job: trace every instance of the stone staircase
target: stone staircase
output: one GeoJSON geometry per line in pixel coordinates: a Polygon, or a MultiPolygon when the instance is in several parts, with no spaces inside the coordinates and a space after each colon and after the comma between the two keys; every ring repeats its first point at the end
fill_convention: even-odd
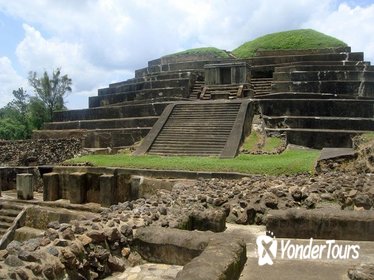
{"type": "Polygon", "coordinates": [[[272,78],[252,78],[250,82],[250,96],[261,96],[259,95],[269,94],[271,91],[271,84],[273,80],[272,78]]]}
{"type": "Polygon", "coordinates": [[[8,229],[12,226],[13,222],[18,215],[23,209],[23,206],[18,205],[16,204],[0,203],[0,238],[6,233],[8,229]]]}
{"type": "Polygon", "coordinates": [[[174,109],[157,138],[152,145],[148,153],[153,154],[166,155],[170,154],[177,155],[213,155],[218,156],[224,148],[233,125],[237,116],[240,103],[219,103],[217,104],[211,103],[209,104],[194,104],[176,105],[174,109]]]}
{"type": "Polygon", "coordinates": [[[195,100],[200,98],[200,95],[204,86],[204,81],[200,81],[196,80],[192,89],[192,91],[189,97],[190,99],[195,100]]]}
{"type": "Polygon", "coordinates": [[[252,104],[248,101],[209,101],[205,102],[200,102],[178,103],[170,107],[166,108],[163,114],[134,154],[138,155],[146,153],[154,155],[177,155],[200,156],[212,156],[231,157],[235,156],[241,142],[241,135],[249,134],[251,119],[253,115],[252,104]]]}
{"type": "Polygon", "coordinates": [[[214,85],[204,86],[201,93],[200,98],[201,100],[220,99],[233,99],[245,97],[247,89],[247,85],[239,84],[231,84],[229,85],[214,85]]]}

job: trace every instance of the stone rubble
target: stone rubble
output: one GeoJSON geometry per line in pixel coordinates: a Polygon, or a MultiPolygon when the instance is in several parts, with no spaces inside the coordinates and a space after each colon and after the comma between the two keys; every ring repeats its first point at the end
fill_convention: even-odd
{"type": "Polygon", "coordinates": [[[73,221],[66,223],[51,222],[43,236],[23,242],[13,241],[4,250],[0,250],[0,279],[56,279],[68,276],[72,279],[101,279],[134,266],[145,263],[136,252],[131,250],[133,236],[137,229],[149,225],[185,229],[199,228],[205,230],[204,226],[209,222],[212,229],[222,230],[222,217],[226,217],[227,222],[242,224],[266,224],[265,215],[270,209],[337,207],[349,211],[374,211],[374,174],[342,173],[328,173],[323,175],[267,176],[255,175],[236,180],[204,179],[176,183],[171,191],[161,189],[153,196],[117,204],[105,209],[98,217],[88,220],[73,221]]]}
{"type": "Polygon", "coordinates": [[[52,139],[34,140],[8,141],[0,140],[0,163],[4,166],[32,166],[52,164],[60,163],[66,160],[82,154],[84,153],[80,139],[72,138],[68,139],[52,139]]]}

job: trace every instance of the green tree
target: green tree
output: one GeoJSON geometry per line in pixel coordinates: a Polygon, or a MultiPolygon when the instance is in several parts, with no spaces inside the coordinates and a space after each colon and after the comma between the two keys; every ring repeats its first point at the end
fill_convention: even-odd
{"type": "Polygon", "coordinates": [[[9,140],[13,140],[26,139],[28,136],[29,138],[28,131],[26,127],[26,126],[15,120],[10,118],[1,118],[0,121],[0,139],[9,140]]]}
{"type": "Polygon", "coordinates": [[[36,97],[31,97],[28,106],[28,117],[30,124],[33,129],[41,129],[43,125],[48,119],[49,118],[48,114],[48,110],[46,106],[43,101],[36,97]]]}
{"type": "Polygon", "coordinates": [[[72,92],[71,91],[72,80],[66,75],[61,75],[61,68],[57,68],[57,69],[53,71],[51,78],[46,71],[45,71],[41,77],[38,77],[36,72],[30,72],[28,79],[30,84],[33,88],[37,96],[45,105],[47,109],[48,113],[48,120],[51,121],[54,111],[64,109],[64,98],[68,92],[72,92]]]}
{"type": "Polygon", "coordinates": [[[22,88],[17,89],[19,90],[13,90],[13,94],[14,98],[8,105],[8,106],[18,113],[18,120],[24,124],[26,124],[27,121],[26,116],[28,108],[29,101],[29,97],[25,90],[22,88]]]}
{"type": "Polygon", "coordinates": [[[14,90],[13,93],[14,99],[10,102],[4,107],[0,109],[0,139],[12,140],[23,139],[31,137],[32,129],[29,122],[28,113],[29,97],[26,92],[23,88],[19,88],[18,90],[14,90]]]}

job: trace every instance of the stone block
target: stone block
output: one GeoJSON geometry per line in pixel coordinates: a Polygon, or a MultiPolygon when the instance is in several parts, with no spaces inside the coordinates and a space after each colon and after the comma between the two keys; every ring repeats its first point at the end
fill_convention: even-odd
{"type": "Polygon", "coordinates": [[[144,177],[142,176],[132,176],[130,181],[131,187],[130,194],[130,198],[131,200],[138,199],[139,197],[139,191],[142,184],[144,180],[144,177]]]}
{"type": "Polygon", "coordinates": [[[315,210],[297,209],[290,209],[288,210],[274,210],[270,211],[266,218],[266,227],[268,231],[272,231],[276,237],[285,238],[298,238],[307,239],[311,238],[320,239],[333,239],[346,240],[369,241],[374,241],[374,214],[370,211],[351,211],[328,209],[315,210]]]}
{"type": "Polygon", "coordinates": [[[131,182],[131,176],[128,174],[118,174],[117,176],[116,183],[116,187],[115,194],[116,192],[115,201],[116,203],[121,202],[127,201],[131,199],[131,185],[130,180],[131,182]]]}
{"type": "Polygon", "coordinates": [[[115,203],[115,199],[116,193],[115,195],[116,181],[116,177],[113,175],[101,175],[99,179],[100,183],[100,201],[101,205],[105,207],[109,207],[115,203]]]}
{"type": "Polygon", "coordinates": [[[69,175],[69,179],[70,183],[68,187],[68,197],[71,203],[78,204],[80,204],[86,202],[86,194],[87,188],[86,181],[87,183],[86,176],[87,174],[84,172],[75,172],[70,174],[69,175]]]}
{"type": "Polygon", "coordinates": [[[32,174],[24,173],[20,173],[22,174],[17,174],[16,180],[17,196],[18,199],[26,200],[30,200],[33,199],[33,176],[32,174]]]}
{"type": "Polygon", "coordinates": [[[209,232],[188,231],[175,229],[169,229],[157,227],[147,227],[136,230],[134,242],[134,249],[146,260],[151,262],[164,263],[184,266],[182,271],[177,274],[176,279],[193,280],[199,279],[203,280],[218,279],[226,279],[231,280],[238,279],[246,261],[246,246],[243,241],[222,233],[217,234],[209,232]]]}
{"type": "Polygon", "coordinates": [[[59,199],[59,174],[54,172],[50,172],[52,173],[47,173],[43,175],[43,181],[44,185],[43,190],[43,200],[46,201],[54,201],[59,199]]]}

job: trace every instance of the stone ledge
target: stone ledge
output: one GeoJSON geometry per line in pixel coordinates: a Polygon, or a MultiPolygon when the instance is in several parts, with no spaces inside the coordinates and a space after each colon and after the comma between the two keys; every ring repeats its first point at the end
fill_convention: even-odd
{"type": "Polygon", "coordinates": [[[202,279],[206,280],[211,279],[238,279],[246,261],[246,246],[243,241],[225,237],[223,234],[216,234],[209,232],[186,231],[174,229],[169,229],[154,227],[138,229],[135,234],[134,246],[141,256],[148,261],[172,264],[184,265],[183,270],[177,274],[176,279],[202,279]]]}
{"type": "Polygon", "coordinates": [[[266,218],[266,229],[275,233],[275,237],[300,238],[331,239],[365,241],[374,241],[374,211],[369,210],[355,211],[328,209],[309,210],[303,209],[291,209],[287,210],[276,210],[270,211],[266,218]]]}

